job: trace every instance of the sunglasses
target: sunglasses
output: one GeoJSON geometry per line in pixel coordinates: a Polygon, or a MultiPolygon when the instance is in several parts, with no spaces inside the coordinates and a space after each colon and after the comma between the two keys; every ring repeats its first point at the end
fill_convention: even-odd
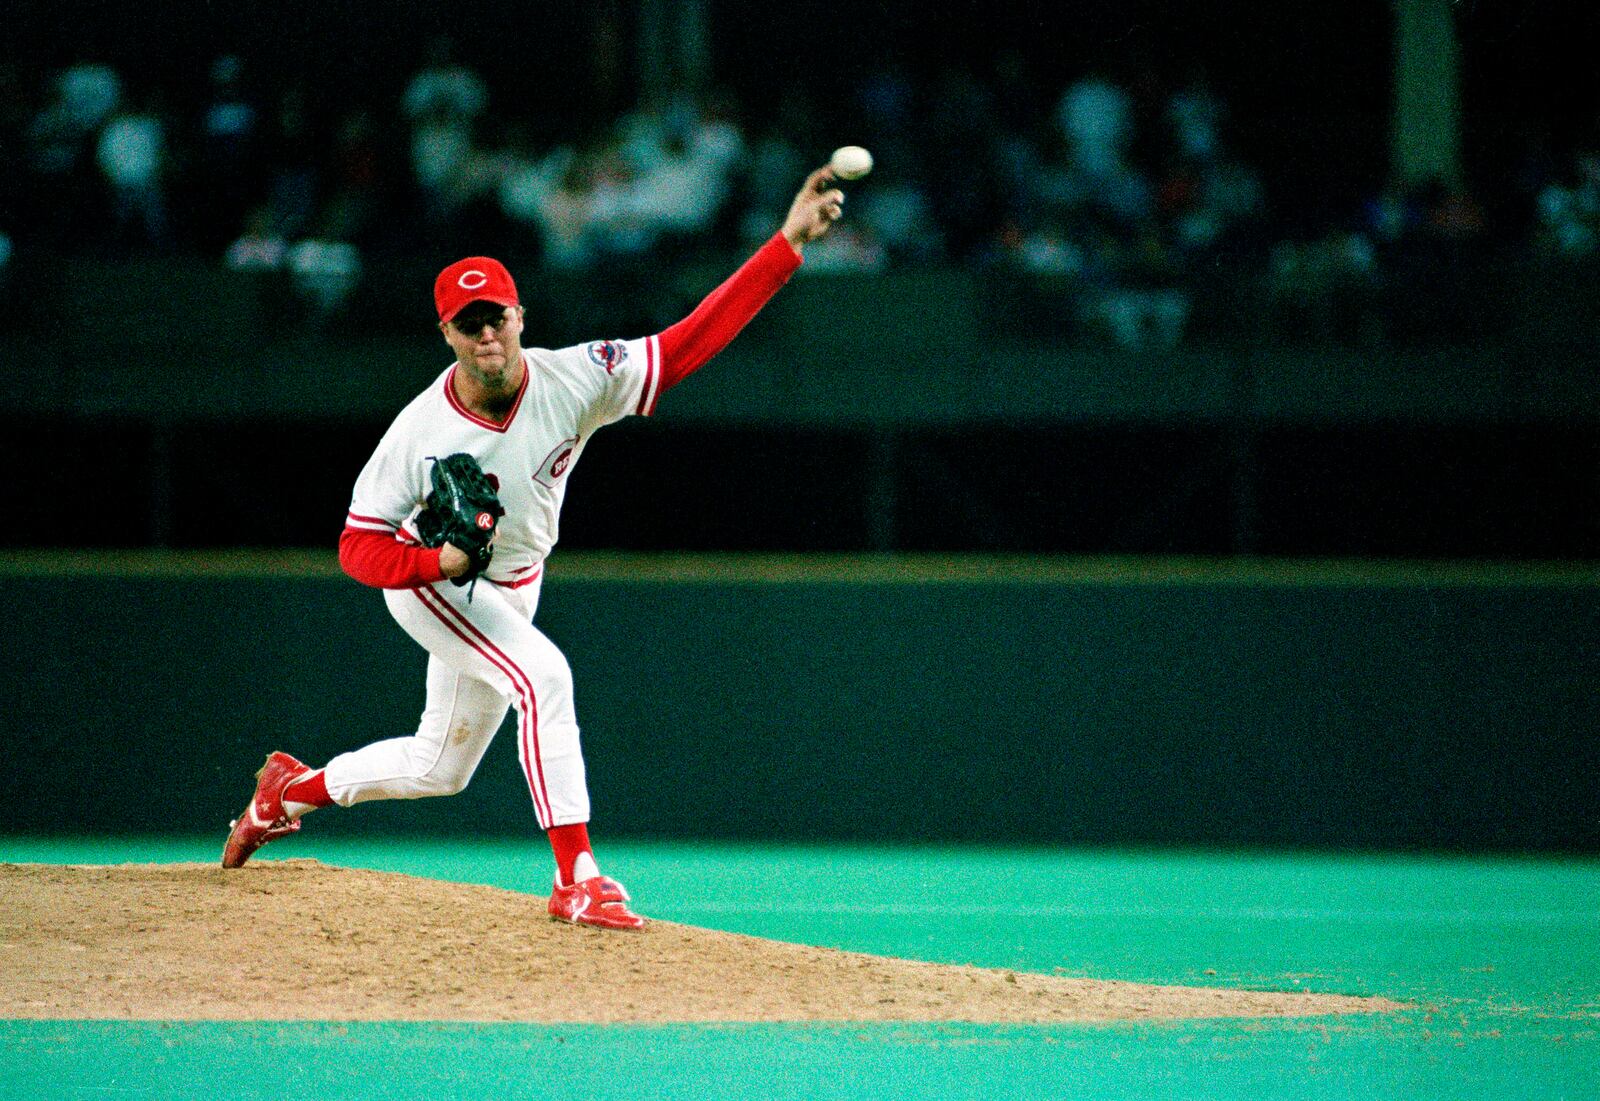
{"type": "Polygon", "coordinates": [[[477,310],[457,316],[449,323],[462,335],[477,336],[486,324],[497,332],[506,324],[508,308],[502,307],[494,310],[477,310]]]}

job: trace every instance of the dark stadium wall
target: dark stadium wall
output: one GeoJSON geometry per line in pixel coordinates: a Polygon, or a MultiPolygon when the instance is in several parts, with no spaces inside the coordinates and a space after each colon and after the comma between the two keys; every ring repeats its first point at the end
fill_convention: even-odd
{"type": "MultiPolygon", "coordinates": [[[[572,659],[599,836],[896,841],[1600,851],[1594,791],[1600,583],[1445,576],[1433,583],[1344,580],[1017,579],[964,583],[563,580],[558,560],[539,621],[572,659]]],[[[0,728],[10,766],[0,778],[0,831],[10,833],[215,832],[219,844],[265,752],[282,747],[314,763],[379,737],[410,733],[420,709],[424,655],[389,619],[378,596],[342,579],[12,578],[0,728]]],[[[511,736],[501,737],[462,796],[319,812],[313,827],[328,836],[536,835],[511,736]]]]}
{"type": "MultiPolygon", "coordinates": [[[[656,417],[611,428],[587,454],[563,516],[564,547],[626,549],[890,550],[1593,559],[1600,542],[1600,407],[1593,400],[1600,266],[1547,270],[1527,265],[1459,271],[1453,295],[1423,295],[1371,305],[1392,339],[1378,347],[1277,339],[1269,310],[1247,293],[1206,292],[1211,334],[1192,346],[1130,350],[1048,331],[1071,297],[1061,284],[945,270],[796,279],[721,357],[666,396],[656,417]]],[[[254,280],[169,258],[131,266],[89,262],[48,266],[11,346],[47,346],[57,313],[81,318],[86,340],[119,349],[112,359],[61,363],[48,374],[0,371],[0,430],[19,452],[46,451],[81,507],[49,524],[0,529],[0,546],[323,546],[335,540],[355,477],[393,415],[447,365],[448,352],[415,300],[432,270],[376,270],[357,311],[363,323],[321,335],[282,327],[254,280]],[[142,322],[167,310],[217,322],[179,334],[142,322]],[[215,369],[179,370],[203,358],[215,369]]],[[[544,344],[651,331],[647,321],[617,312],[634,298],[601,295],[595,282],[543,275],[529,325],[544,344]]],[[[720,266],[687,279],[699,292],[724,273],[720,266]]],[[[662,316],[680,317],[689,300],[664,304],[662,316]]]]}

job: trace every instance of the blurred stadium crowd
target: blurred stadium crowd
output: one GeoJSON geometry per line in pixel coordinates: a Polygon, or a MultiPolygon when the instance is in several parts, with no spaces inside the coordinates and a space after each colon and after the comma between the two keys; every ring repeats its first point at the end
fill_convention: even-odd
{"type": "Polygon", "coordinates": [[[1094,69],[1046,91],[1020,57],[1000,58],[980,77],[958,68],[916,77],[888,63],[850,89],[849,131],[823,124],[815,95],[793,87],[759,118],[727,88],[645,103],[574,141],[544,141],[525,120],[497,110],[486,80],[439,38],[425,61],[390,93],[355,102],[324,96],[280,66],[267,74],[234,54],[211,60],[203,94],[149,84],[87,59],[57,70],[43,87],[25,88],[16,68],[0,67],[0,147],[12,152],[0,186],[0,266],[15,248],[92,255],[193,254],[243,270],[289,271],[332,311],[376,256],[485,250],[571,272],[710,249],[746,249],[772,230],[798,178],[844,139],[871,146],[880,166],[868,185],[854,188],[847,224],[808,256],[808,271],[864,271],[947,261],[1062,277],[1081,286],[1085,318],[1122,343],[1175,343],[1184,331],[1196,279],[1222,266],[1245,265],[1264,274],[1281,303],[1315,302],[1378,277],[1392,259],[1424,255],[1445,261],[1490,249],[1585,257],[1600,248],[1600,152],[1590,149],[1521,166],[1515,204],[1486,208],[1466,187],[1441,180],[1405,187],[1376,178],[1362,202],[1308,227],[1294,195],[1271,194],[1230,138],[1230,110],[1199,68],[1169,87],[1129,86],[1114,71],[1094,69]]]}

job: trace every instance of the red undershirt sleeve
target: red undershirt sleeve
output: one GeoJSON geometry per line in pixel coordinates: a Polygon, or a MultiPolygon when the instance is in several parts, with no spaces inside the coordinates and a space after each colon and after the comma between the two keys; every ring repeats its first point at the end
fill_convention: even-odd
{"type": "Polygon", "coordinates": [[[801,263],[799,256],[781,233],[776,233],[751,258],[701,302],[689,316],[666,329],[659,336],[661,359],[660,391],[664,391],[681,381],[721,351],[788,280],[801,263]]]}
{"type": "Polygon", "coordinates": [[[339,545],[339,558],[341,566],[348,575],[363,584],[377,588],[392,589],[413,588],[442,580],[444,576],[439,567],[440,549],[417,546],[398,541],[392,533],[351,528],[347,527],[342,532],[339,545]]]}

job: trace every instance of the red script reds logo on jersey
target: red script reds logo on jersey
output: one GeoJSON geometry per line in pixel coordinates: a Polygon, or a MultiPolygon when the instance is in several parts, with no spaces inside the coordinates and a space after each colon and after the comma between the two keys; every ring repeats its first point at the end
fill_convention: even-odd
{"type": "Polygon", "coordinates": [[[545,458],[538,469],[533,475],[534,480],[547,488],[553,489],[558,481],[569,469],[578,447],[580,438],[575,436],[567,439],[556,445],[545,458]]]}
{"type": "Polygon", "coordinates": [[[588,356],[595,365],[602,367],[610,374],[614,374],[615,369],[626,361],[628,354],[626,346],[620,341],[603,340],[590,343],[586,349],[588,356]]]}

